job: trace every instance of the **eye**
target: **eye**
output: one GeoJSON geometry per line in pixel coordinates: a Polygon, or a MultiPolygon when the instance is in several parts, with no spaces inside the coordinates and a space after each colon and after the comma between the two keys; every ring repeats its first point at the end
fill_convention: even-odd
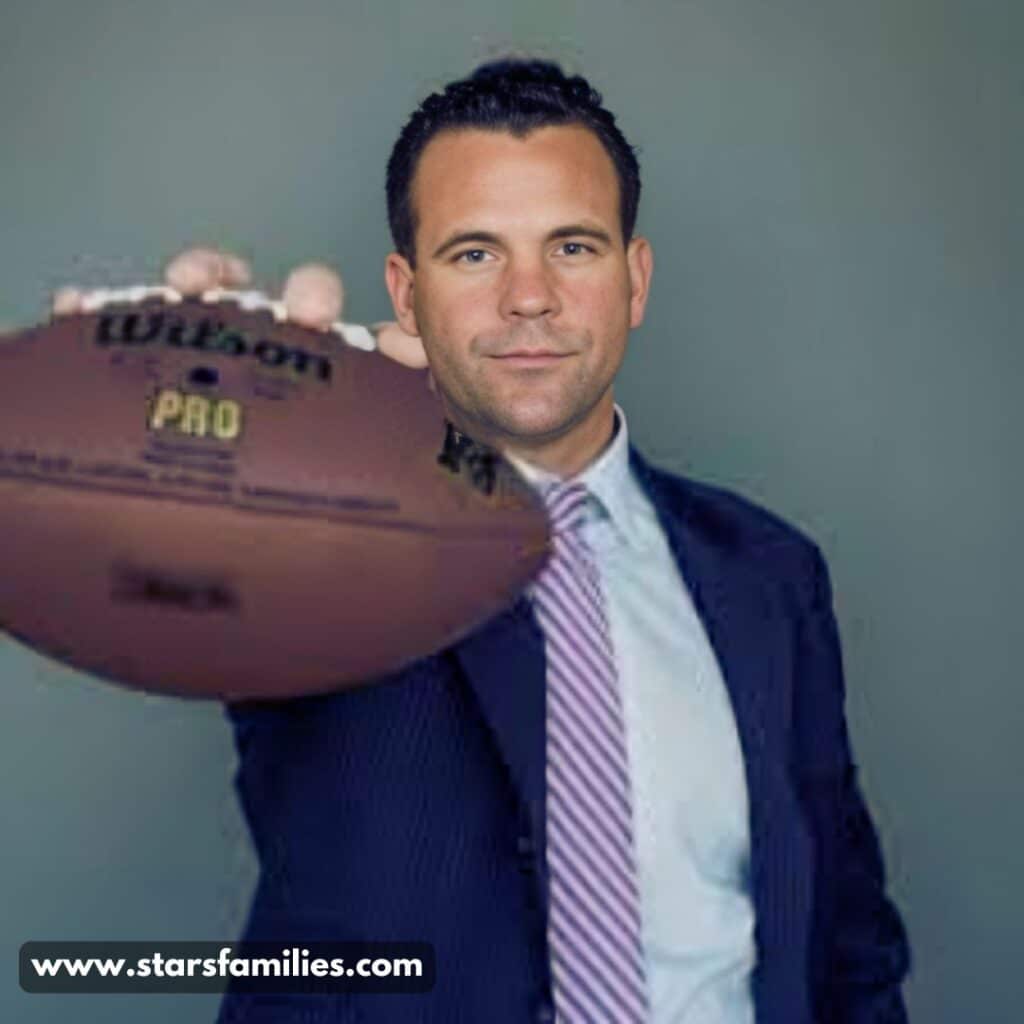
{"type": "MultiPolygon", "coordinates": [[[[576,250],[581,251],[585,251],[593,253],[595,251],[591,246],[578,242],[568,241],[570,242],[564,242],[562,248],[575,247],[576,250]]],[[[569,253],[569,255],[574,255],[577,253],[569,253]]]]}
{"type": "Polygon", "coordinates": [[[466,259],[466,257],[477,255],[486,255],[485,250],[479,249],[473,249],[471,250],[466,250],[459,254],[455,258],[455,263],[460,261],[477,264],[484,261],[480,259],[466,259]]]}

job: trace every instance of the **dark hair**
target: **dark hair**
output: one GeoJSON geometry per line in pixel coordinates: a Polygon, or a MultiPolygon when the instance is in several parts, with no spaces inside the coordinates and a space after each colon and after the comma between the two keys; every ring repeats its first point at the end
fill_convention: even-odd
{"type": "Polygon", "coordinates": [[[634,151],[617,126],[613,115],[602,106],[602,97],[582,75],[567,77],[558,64],[546,60],[505,57],[482,64],[466,78],[448,84],[442,93],[433,93],[425,99],[404,126],[387,162],[386,189],[389,224],[395,249],[415,268],[415,243],[416,221],[411,199],[411,185],[419,158],[430,139],[441,131],[469,128],[509,132],[521,139],[537,127],[578,124],[594,132],[613,161],[619,182],[621,227],[624,244],[633,236],[641,187],[638,162],[634,151]]]}

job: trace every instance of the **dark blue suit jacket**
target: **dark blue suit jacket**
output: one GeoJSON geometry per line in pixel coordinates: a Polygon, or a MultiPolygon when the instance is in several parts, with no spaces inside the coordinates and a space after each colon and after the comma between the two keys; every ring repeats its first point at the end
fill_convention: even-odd
{"type": "MultiPolygon", "coordinates": [[[[244,939],[429,941],[436,950],[437,982],[430,994],[226,995],[219,1021],[456,1024],[523,1024],[550,1019],[550,981],[545,934],[545,669],[542,636],[526,595],[464,639],[365,688],[287,701],[240,702],[229,706],[240,761],[236,784],[261,867],[244,939]]],[[[751,871],[758,956],[753,989],[758,1024],[893,1024],[907,1020],[899,988],[911,957],[903,923],[887,898],[877,835],[859,790],[844,715],[844,683],[827,571],[817,548],[791,527],[735,495],[656,469],[630,445],[630,463],[652,501],[722,666],[744,754],[750,803],[751,871]]]]}

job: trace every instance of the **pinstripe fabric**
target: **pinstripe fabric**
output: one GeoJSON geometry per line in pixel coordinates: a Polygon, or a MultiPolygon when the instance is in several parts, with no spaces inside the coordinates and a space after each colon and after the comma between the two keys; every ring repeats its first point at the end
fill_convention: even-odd
{"type": "Polygon", "coordinates": [[[535,612],[545,636],[547,667],[547,849],[550,885],[549,936],[556,1012],[559,1024],[646,1024],[649,1016],[640,923],[640,905],[634,858],[629,763],[614,659],[597,566],[579,527],[585,519],[589,495],[584,482],[557,482],[542,491],[552,528],[553,554],[533,585],[535,612]]]}

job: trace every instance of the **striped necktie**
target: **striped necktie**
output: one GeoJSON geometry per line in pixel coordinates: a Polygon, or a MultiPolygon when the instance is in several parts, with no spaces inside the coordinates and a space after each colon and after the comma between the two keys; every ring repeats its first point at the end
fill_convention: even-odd
{"type": "Polygon", "coordinates": [[[584,483],[558,481],[542,492],[551,527],[553,549],[548,562],[533,583],[533,598],[538,621],[544,633],[547,668],[547,856],[550,884],[548,939],[551,956],[555,1006],[558,1024],[646,1024],[648,1017],[638,891],[632,839],[632,811],[627,748],[615,665],[597,565],[579,527],[586,518],[589,493],[584,483]]]}

